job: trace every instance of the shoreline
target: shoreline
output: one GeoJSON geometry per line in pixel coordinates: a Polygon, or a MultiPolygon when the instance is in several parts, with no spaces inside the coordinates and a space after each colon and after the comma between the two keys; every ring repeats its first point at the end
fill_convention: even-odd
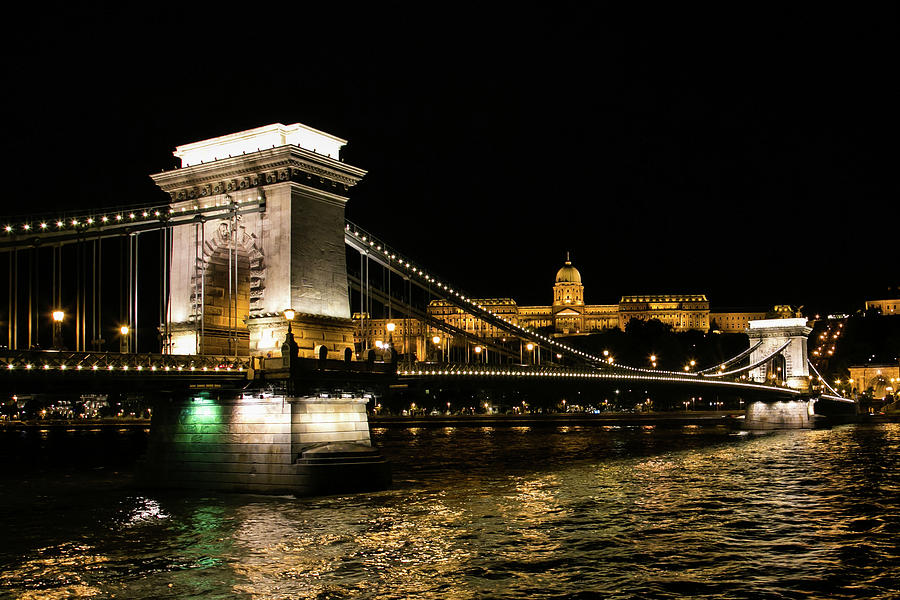
{"type": "Polygon", "coordinates": [[[84,420],[46,420],[24,421],[8,421],[0,422],[0,431],[55,429],[76,429],[80,430],[97,429],[141,429],[150,427],[151,419],[133,419],[117,421],[115,420],[88,419],[84,420]]]}
{"type": "MultiPolygon", "coordinates": [[[[469,427],[501,426],[505,427],[587,425],[662,425],[681,426],[690,425],[713,426],[739,422],[735,414],[724,411],[696,411],[688,413],[680,412],[640,413],[608,413],[600,414],[578,413],[529,414],[523,415],[508,414],[486,415],[383,416],[368,415],[369,426],[377,428],[446,427],[450,426],[469,427]]],[[[92,420],[45,420],[0,422],[0,431],[9,430],[74,429],[80,430],[95,429],[138,429],[151,427],[151,419],[111,420],[96,419],[92,420]]]]}
{"type": "Polygon", "coordinates": [[[427,427],[491,427],[496,426],[509,427],[592,425],[597,426],[652,426],[671,427],[696,426],[712,427],[716,426],[735,427],[741,422],[735,414],[727,411],[695,411],[688,413],[680,412],[636,413],[563,413],[516,415],[444,415],[407,417],[401,416],[369,416],[370,427],[389,427],[404,428],[427,427]]]}
{"type": "MultiPolygon", "coordinates": [[[[721,426],[732,428],[740,427],[744,415],[727,411],[694,411],[690,412],[612,413],[589,414],[580,413],[472,415],[390,416],[369,415],[368,420],[371,428],[464,427],[512,427],[585,425],[590,426],[645,426],[678,427],[690,426],[711,427],[721,426]]],[[[0,422],[0,431],[51,430],[129,429],[145,429],[151,426],[151,419],[109,420],[49,420],[0,422]]],[[[900,415],[860,415],[849,422],[873,424],[900,422],[900,415]]],[[[833,424],[848,422],[844,419],[838,419],[833,424]]]]}

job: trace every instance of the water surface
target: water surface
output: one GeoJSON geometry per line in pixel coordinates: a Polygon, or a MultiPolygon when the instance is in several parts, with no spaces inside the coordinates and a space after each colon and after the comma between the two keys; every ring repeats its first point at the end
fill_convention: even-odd
{"type": "Polygon", "coordinates": [[[137,490],[128,484],[146,435],[143,431],[0,433],[0,457],[8,467],[1,485],[0,595],[25,598],[450,598],[897,598],[900,594],[893,576],[900,568],[898,501],[900,497],[900,425],[888,424],[750,435],[694,427],[674,430],[590,426],[513,428],[375,429],[372,437],[394,464],[395,486],[385,492],[301,499],[252,495],[159,493],[137,490]]]}

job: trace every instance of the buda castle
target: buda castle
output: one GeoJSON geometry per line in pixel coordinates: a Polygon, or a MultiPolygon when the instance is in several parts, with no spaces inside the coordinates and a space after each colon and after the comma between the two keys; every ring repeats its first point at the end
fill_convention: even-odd
{"type": "MultiPolygon", "coordinates": [[[[708,331],[712,328],[726,333],[743,332],[749,327],[749,320],[765,319],[770,313],[763,311],[711,312],[708,299],[704,294],[647,294],[622,296],[617,304],[586,304],[581,274],[568,257],[556,274],[552,295],[553,301],[550,306],[520,306],[511,298],[480,298],[471,300],[512,323],[556,336],[580,335],[615,328],[624,330],[630,321],[636,319],[645,321],[656,319],[680,332],[691,330],[708,331]]],[[[432,300],[428,306],[428,316],[445,322],[451,326],[482,338],[505,338],[508,334],[444,300],[432,300]]],[[[444,335],[439,331],[413,319],[392,319],[392,340],[422,340],[411,345],[410,350],[418,352],[432,335],[444,335]]],[[[364,347],[372,347],[378,340],[388,340],[387,319],[361,319],[358,313],[353,317],[358,319],[357,340],[364,347]]],[[[791,311],[790,307],[776,307],[776,313],[779,309],[791,311]]]]}
{"type": "MultiPolygon", "coordinates": [[[[674,331],[698,330],[707,331],[710,327],[710,313],[708,300],[704,294],[675,294],[622,296],[618,304],[586,304],[584,300],[584,287],[580,273],[567,256],[565,263],[557,272],[553,289],[553,303],[549,306],[518,306],[514,300],[507,298],[473,299],[477,303],[524,327],[544,330],[558,336],[583,334],[613,328],[625,329],[631,319],[651,320],[656,319],[672,327],[674,331]]],[[[496,337],[502,333],[480,323],[478,319],[464,313],[446,301],[434,300],[429,305],[429,314],[461,329],[477,333],[479,324],[486,329],[485,337],[496,337]]]]}

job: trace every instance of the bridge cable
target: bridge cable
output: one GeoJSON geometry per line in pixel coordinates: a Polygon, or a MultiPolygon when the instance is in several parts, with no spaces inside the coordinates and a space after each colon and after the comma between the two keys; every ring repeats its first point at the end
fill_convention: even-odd
{"type": "Polygon", "coordinates": [[[761,340],[751,347],[719,365],[716,365],[697,371],[698,374],[704,374],[713,371],[722,367],[727,367],[734,363],[739,361],[746,357],[762,345],[762,340],[761,340]]]}
{"type": "Polygon", "coordinates": [[[792,340],[789,340],[780,347],[768,355],[759,360],[755,363],[730,371],[719,373],[705,374],[704,377],[713,378],[718,378],[749,371],[771,360],[785,349],[791,344],[792,340]]]}
{"type": "Polygon", "coordinates": [[[836,396],[840,398],[845,398],[840,393],[835,390],[830,386],[825,378],[821,376],[819,372],[815,367],[811,360],[807,356],[807,363],[812,369],[821,382],[822,381],[826,388],[830,391],[836,396]]]}

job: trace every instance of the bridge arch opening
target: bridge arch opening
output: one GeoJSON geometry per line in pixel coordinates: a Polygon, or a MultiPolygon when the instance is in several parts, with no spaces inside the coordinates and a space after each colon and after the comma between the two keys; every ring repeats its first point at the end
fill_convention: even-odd
{"type": "Polygon", "coordinates": [[[768,363],[766,379],[769,383],[773,383],[781,386],[785,381],[786,365],[786,360],[783,354],[777,354],[768,363]]]}
{"type": "Polygon", "coordinates": [[[264,272],[263,257],[255,242],[255,237],[249,234],[239,225],[234,232],[232,222],[221,221],[210,238],[205,241],[192,292],[195,313],[198,317],[198,352],[202,354],[219,354],[241,356],[249,356],[249,332],[247,326],[247,318],[260,309],[256,306],[262,301],[264,272]]]}

